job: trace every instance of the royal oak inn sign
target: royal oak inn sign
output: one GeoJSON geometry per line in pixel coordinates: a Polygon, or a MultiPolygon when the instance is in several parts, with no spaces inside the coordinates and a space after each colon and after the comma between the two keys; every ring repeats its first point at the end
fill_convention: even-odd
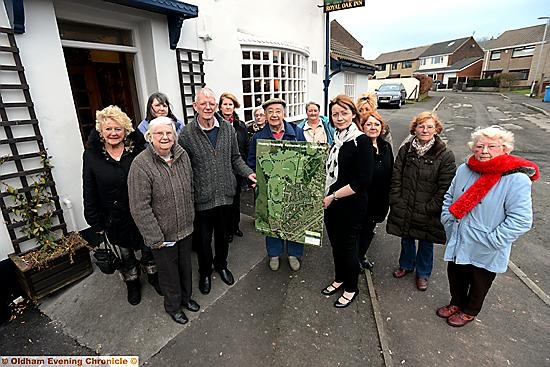
{"type": "Polygon", "coordinates": [[[365,0],[324,0],[324,12],[326,13],[334,11],[343,10],[352,8],[365,6],[365,0]]]}

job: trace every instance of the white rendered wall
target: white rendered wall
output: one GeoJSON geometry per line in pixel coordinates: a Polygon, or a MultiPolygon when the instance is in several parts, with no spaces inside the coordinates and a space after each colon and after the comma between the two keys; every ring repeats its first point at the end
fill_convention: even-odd
{"type": "Polygon", "coordinates": [[[178,47],[203,50],[205,58],[205,79],[207,86],[213,89],[217,96],[226,91],[234,93],[237,97],[242,96],[241,69],[242,56],[238,33],[243,33],[270,41],[290,43],[309,51],[307,72],[308,95],[306,99],[322,102],[323,98],[324,58],[324,14],[316,4],[308,1],[294,1],[286,0],[275,2],[270,2],[268,7],[264,1],[246,0],[229,1],[225,0],[198,0],[192,2],[199,6],[199,17],[184,22],[178,47]],[[311,60],[317,61],[317,75],[311,73],[311,60]],[[206,42],[199,36],[212,38],[206,42]]]}

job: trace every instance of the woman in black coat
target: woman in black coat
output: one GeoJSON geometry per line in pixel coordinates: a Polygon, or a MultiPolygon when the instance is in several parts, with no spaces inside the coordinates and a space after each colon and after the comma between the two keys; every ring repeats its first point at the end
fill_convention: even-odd
{"type": "Polygon", "coordinates": [[[339,308],[349,307],[358,294],[358,279],[360,271],[360,266],[357,256],[357,245],[359,233],[364,222],[368,203],[367,189],[371,182],[373,163],[373,148],[370,140],[357,126],[358,113],[352,99],[345,95],[339,95],[331,101],[329,107],[331,120],[336,129],[333,146],[331,147],[326,166],[327,173],[325,186],[326,196],[323,200],[325,211],[324,219],[332,250],[334,260],[335,276],[333,281],[320,292],[324,295],[331,295],[343,289],[342,295],[334,303],[334,307],[339,308]]]}
{"type": "Polygon", "coordinates": [[[416,287],[421,291],[425,291],[428,287],[428,281],[433,268],[433,243],[446,243],[445,231],[440,220],[444,196],[454,176],[456,169],[454,155],[438,135],[443,131],[443,126],[436,114],[430,111],[425,111],[415,116],[410,125],[411,140],[405,143],[399,150],[394,165],[389,196],[390,202],[390,212],[387,222],[387,233],[401,237],[401,251],[399,259],[399,268],[392,273],[395,278],[402,278],[416,269],[416,287]],[[418,240],[418,250],[416,245],[418,240]]]}
{"type": "Polygon", "coordinates": [[[393,166],[394,158],[391,144],[382,137],[386,129],[386,125],[381,116],[377,111],[369,111],[361,117],[360,129],[371,139],[373,147],[373,155],[374,163],[371,183],[367,189],[368,201],[367,216],[359,237],[358,248],[358,255],[360,263],[363,269],[372,269],[373,265],[367,258],[366,255],[375,234],[374,230],[377,224],[384,221],[389,209],[389,195],[393,166]]]}
{"type": "Polygon", "coordinates": [[[133,305],[137,305],[141,299],[141,294],[139,277],[140,273],[139,265],[134,252],[141,249],[141,262],[148,273],[149,282],[160,292],[156,270],[151,251],[144,245],[143,240],[130,214],[127,181],[128,173],[133,159],[144,149],[145,141],[142,134],[132,128],[131,122],[127,115],[117,106],[109,106],[96,113],[96,129],[91,132],[87,143],[87,147],[83,155],[83,183],[84,215],[87,222],[97,234],[105,234],[111,243],[119,248],[122,264],[119,270],[127,286],[128,294],[128,302],[133,305]]]}

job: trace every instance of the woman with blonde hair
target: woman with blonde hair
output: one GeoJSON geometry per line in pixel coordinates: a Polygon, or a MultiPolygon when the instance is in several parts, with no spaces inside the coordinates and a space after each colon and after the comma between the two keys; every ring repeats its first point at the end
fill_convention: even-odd
{"type": "Polygon", "coordinates": [[[427,290],[433,266],[433,243],[445,243],[446,237],[440,218],[444,195],[448,188],[456,170],[455,160],[453,152],[449,150],[439,135],[443,130],[443,126],[436,114],[430,111],[424,111],[414,117],[410,124],[410,131],[412,138],[402,145],[398,152],[393,169],[389,197],[390,211],[387,222],[387,233],[401,237],[401,250],[399,258],[399,268],[392,273],[395,278],[402,278],[416,269],[416,286],[418,290],[423,291],[427,290]]]}
{"type": "Polygon", "coordinates": [[[128,293],[127,297],[129,304],[136,305],[141,301],[140,268],[135,255],[135,251],[141,250],[141,265],[151,268],[150,281],[157,291],[160,292],[156,270],[151,251],[143,244],[143,239],[130,214],[128,194],[127,179],[131,164],[136,156],[144,149],[145,141],[142,134],[132,128],[131,119],[118,107],[112,105],[96,112],[96,129],[91,132],[87,143],[87,147],[83,155],[83,183],[84,215],[87,222],[97,234],[105,234],[110,242],[119,248],[122,264],[119,271],[126,284],[128,293]]]}
{"type": "MultiPolygon", "coordinates": [[[[363,120],[369,117],[370,112],[378,112],[377,95],[371,92],[365,92],[357,99],[356,103],[356,107],[358,111],[360,120],[363,120]]],[[[384,128],[380,136],[390,144],[393,149],[393,143],[389,124],[386,121],[384,124],[384,128]]]]}

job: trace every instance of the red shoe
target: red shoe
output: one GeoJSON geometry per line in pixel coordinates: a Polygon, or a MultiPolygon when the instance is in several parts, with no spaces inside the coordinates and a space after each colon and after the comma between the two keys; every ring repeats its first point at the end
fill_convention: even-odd
{"type": "Polygon", "coordinates": [[[416,286],[418,290],[422,291],[426,291],[428,287],[428,279],[426,278],[416,278],[416,286]]]}
{"type": "Polygon", "coordinates": [[[453,315],[460,311],[460,308],[457,306],[449,304],[440,308],[436,311],[437,316],[441,317],[442,318],[448,318],[453,315]]]}
{"type": "Polygon", "coordinates": [[[467,324],[475,319],[475,316],[469,315],[459,311],[447,319],[447,323],[451,326],[456,327],[461,327],[467,324]]]}
{"type": "Polygon", "coordinates": [[[412,272],[412,270],[402,269],[404,268],[399,268],[393,272],[393,276],[396,278],[401,278],[412,272]]]}

